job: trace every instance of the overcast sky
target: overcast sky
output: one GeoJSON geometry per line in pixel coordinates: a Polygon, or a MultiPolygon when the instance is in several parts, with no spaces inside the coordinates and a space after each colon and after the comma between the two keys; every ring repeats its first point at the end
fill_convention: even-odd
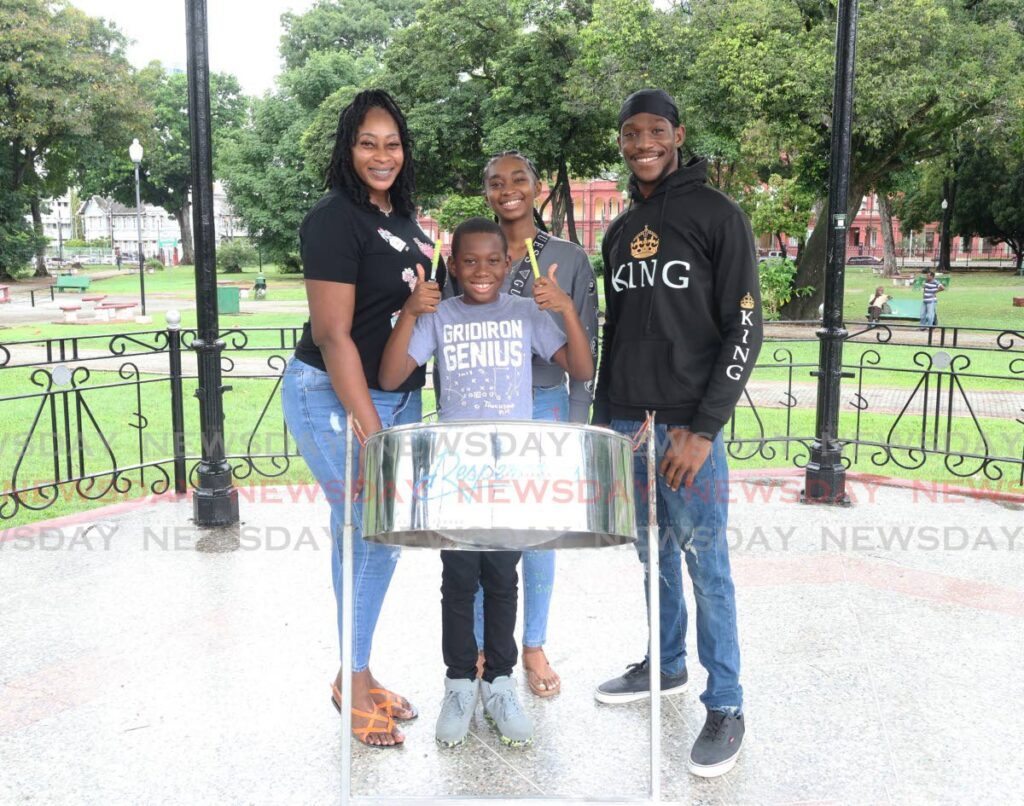
{"type": "MultiPolygon", "coordinates": [[[[281,33],[280,16],[286,11],[302,11],[314,4],[312,0],[208,0],[210,61],[212,71],[233,73],[247,94],[261,94],[272,87],[274,78],[279,71],[278,45],[281,33]]],[[[128,59],[138,68],[155,59],[169,67],[186,68],[185,3],[181,0],[166,2],[140,2],[136,0],[71,0],[72,4],[94,17],[102,17],[113,22],[133,42],[128,49],[128,59]]]]}

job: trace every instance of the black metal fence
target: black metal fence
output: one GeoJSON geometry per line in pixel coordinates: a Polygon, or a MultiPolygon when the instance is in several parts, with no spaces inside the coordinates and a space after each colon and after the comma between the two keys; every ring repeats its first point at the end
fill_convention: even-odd
{"type": "MultiPolygon", "coordinates": [[[[33,519],[62,501],[107,500],[187,490],[194,482],[200,454],[198,413],[190,398],[196,384],[193,330],[171,329],[0,343],[0,522],[15,523],[33,519]]],[[[840,431],[846,464],[852,469],[925,479],[959,479],[989,487],[1024,487],[1024,331],[939,327],[921,333],[915,326],[853,324],[845,346],[843,400],[840,431]]],[[[311,481],[284,424],[279,401],[280,378],[302,329],[296,328],[237,328],[223,331],[222,369],[225,383],[225,448],[236,482],[249,485],[264,480],[311,481]]],[[[819,349],[814,322],[771,323],[758,364],[726,433],[728,451],[736,466],[759,467],[804,466],[814,435],[815,381],[819,349]]]]}

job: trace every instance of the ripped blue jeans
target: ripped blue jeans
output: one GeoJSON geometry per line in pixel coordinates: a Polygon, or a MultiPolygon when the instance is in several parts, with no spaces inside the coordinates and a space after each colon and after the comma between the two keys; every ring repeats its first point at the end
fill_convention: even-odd
{"type": "MultiPolygon", "coordinates": [[[[286,366],[281,388],[282,406],[287,426],[300,452],[323,491],[331,507],[332,550],[331,555],[332,577],[336,601],[339,655],[341,644],[342,614],[342,587],[341,544],[345,497],[345,434],[347,415],[332,386],[328,374],[293,357],[286,366]]],[[[398,548],[364,541],[361,536],[362,500],[356,500],[353,505],[354,540],[353,545],[353,671],[362,671],[368,667],[375,626],[400,553],[398,548]]],[[[421,421],[421,394],[419,390],[403,393],[370,389],[370,395],[384,428],[421,421]]],[[[354,440],[353,468],[358,466],[359,442],[354,440]]]]}
{"type": "MultiPolygon", "coordinates": [[[[740,663],[735,596],[728,554],[727,532],[729,483],[723,436],[720,432],[714,440],[710,454],[691,487],[673,492],[660,474],[657,483],[657,516],[660,550],[660,621],[661,667],[664,674],[679,675],[686,666],[685,639],[688,619],[682,584],[682,555],[685,559],[696,602],[697,651],[700,663],[708,672],[707,688],[699,699],[710,709],[742,708],[742,688],[739,681],[740,663]]],[[[636,504],[638,531],[637,549],[640,561],[646,565],[648,546],[648,510],[646,449],[635,453],[636,504]]],[[[613,420],[610,425],[616,431],[631,436],[642,426],[640,421],[613,420]]],[[[662,461],[667,444],[667,425],[657,425],[657,463],[662,461]]]]}

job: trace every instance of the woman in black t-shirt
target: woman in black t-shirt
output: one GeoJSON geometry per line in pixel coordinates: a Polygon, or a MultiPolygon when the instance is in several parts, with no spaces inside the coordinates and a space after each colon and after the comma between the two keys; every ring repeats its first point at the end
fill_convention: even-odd
{"type": "MultiPolygon", "coordinates": [[[[377,379],[379,363],[395,318],[421,275],[429,270],[433,247],[415,221],[411,143],[403,115],[387,92],[372,90],[359,93],[340,115],[334,148],[326,176],[327,193],[313,206],[300,227],[301,252],[310,316],[282,381],[282,404],[288,428],[332,507],[332,565],[340,640],[342,610],[340,543],[343,518],[346,417],[351,416],[366,435],[394,425],[418,422],[421,416],[420,390],[426,377],[421,367],[396,392],[381,391],[377,379]]],[[[353,734],[364,743],[381,747],[398,745],[405,739],[393,721],[416,718],[416,710],[403,698],[384,689],[371,675],[368,665],[374,629],[400,550],[363,541],[360,531],[361,502],[354,503],[354,550],[353,678],[346,696],[353,711],[353,734]]],[[[339,673],[332,686],[332,702],[341,711],[343,682],[339,673]]]]}

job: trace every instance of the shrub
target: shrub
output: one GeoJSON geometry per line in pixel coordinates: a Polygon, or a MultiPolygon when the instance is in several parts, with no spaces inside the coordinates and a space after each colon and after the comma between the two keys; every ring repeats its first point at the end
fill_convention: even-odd
{"type": "Polygon", "coordinates": [[[813,285],[793,289],[792,282],[797,270],[795,262],[786,258],[771,258],[760,263],[759,272],[763,315],[764,321],[779,320],[779,310],[794,297],[809,296],[814,290],[813,285]]]}
{"type": "Polygon", "coordinates": [[[482,195],[464,196],[454,194],[446,197],[438,209],[432,211],[442,231],[453,232],[458,225],[469,218],[478,216],[488,218],[493,217],[493,213],[482,195]]]}
{"type": "Polygon", "coordinates": [[[145,260],[144,267],[147,271],[154,271],[158,270],[163,271],[165,268],[164,264],[157,257],[152,257],[145,260]]]}
{"type": "Polygon", "coordinates": [[[227,240],[218,245],[216,253],[218,270],[223,273],[241,273],[244,267],[254,265],[257,261],[257,253],[250,241],[243,239],[227,240]]]}
{"type": "Polygon", "coordinates": [[[599,276],[603,275],[604,269],[603,259],[600,253],[589,255],[590,264],[595,275],[599,276]]]}
{"type": "Polygon", "coordinates": [[[279,274],[302,274],[302,265],[299,255],[292,253],[285,256],[281,261],[278,270],[279,274]]]}

